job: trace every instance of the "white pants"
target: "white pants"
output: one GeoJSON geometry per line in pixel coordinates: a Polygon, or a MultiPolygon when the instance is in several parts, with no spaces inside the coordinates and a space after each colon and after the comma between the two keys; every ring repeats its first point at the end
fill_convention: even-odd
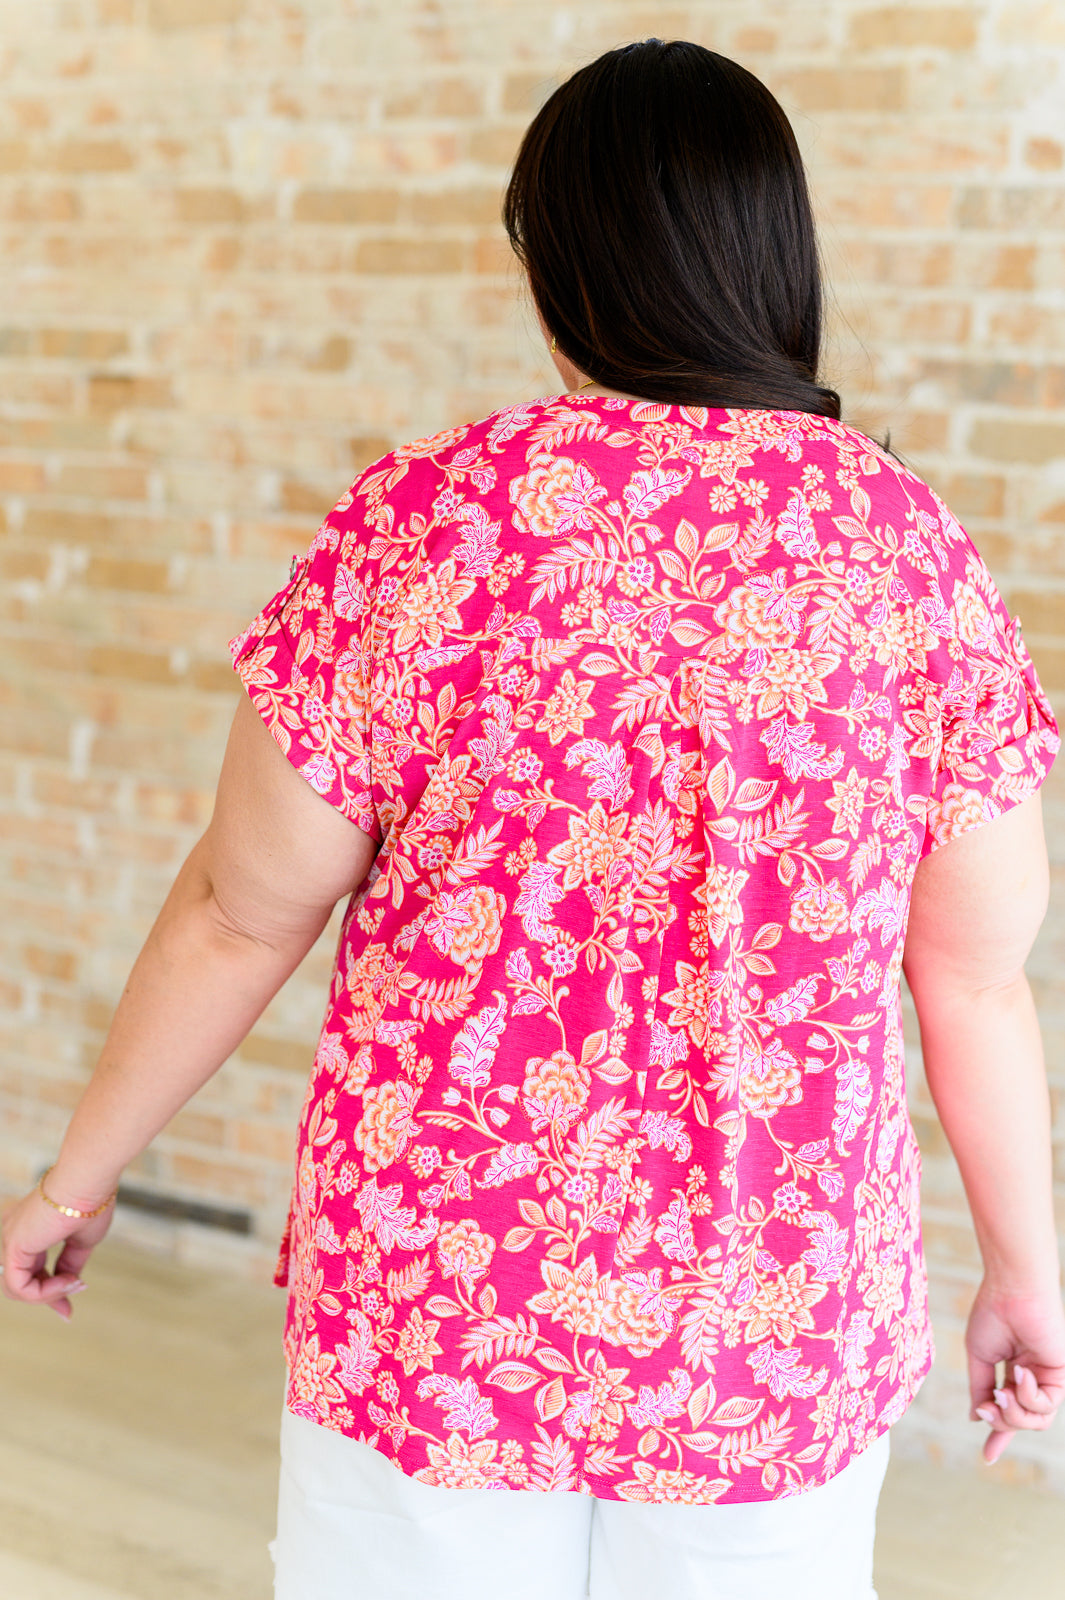
{"type": "Polygon", "coordinates": [[[578,1493],[448,1488],[428,1485],[406,1476],[379,1451],[284,1411],[278,1533],[272,1548],[276,1567],[275,1600],[585,1600],[791,1600],[877,1600],[871,1579],[876,1506],[890,1451],[887,1433],[823,1486],[783,1500],[722,1506],[654,1505],[595,1499],[578,1493]]]}

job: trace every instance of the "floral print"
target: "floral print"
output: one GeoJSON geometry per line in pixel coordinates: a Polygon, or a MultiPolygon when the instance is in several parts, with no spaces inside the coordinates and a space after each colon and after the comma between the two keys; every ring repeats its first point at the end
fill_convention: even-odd
{"type": "Polygon", "coordinates": [[[643,1502],[732,1503],[792,1495],[829,1479],[903,1414],[933,1359],[919,1223],[919,1157],[905,1102],[898,982],[910,889],[922,855],[1024,800],[1044,778],[1058,739],[1028,656],[982,561],[946,507],[920,480],[850,427],[812,415],[651,404],[583,395],[519,405],[396,451],[364,473],[327,519],[289,584],[232,646],[245,687],[283,752],[316,790],[381,844],[369,881],[350,901],[301,1126],[296,1187],[277,1280],[290,1286],[286,1342],[292,1410],[372,1444],[425,1483],[589,1494],[643,1502]]]}

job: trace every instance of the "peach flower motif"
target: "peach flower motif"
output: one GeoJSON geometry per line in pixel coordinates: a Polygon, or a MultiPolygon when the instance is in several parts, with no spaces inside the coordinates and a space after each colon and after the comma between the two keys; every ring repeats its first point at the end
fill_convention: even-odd
{"type": "Polygon", "coordinates": [[[572,670],[567,667],[562,673],[560,681],[548,699],[542,717],[536,725],[536,731],[546,731],[551,745],[558,745],[568,734],[580,738],[583,733],[584,723],[596,713],[588,700],[596,688],[593,680],[583,680],[578,682],[572,670]]]}
{"type": "Polygon", "coordinates": [[[732,1485],[728,1478],[712,1479],[680,1469],[655,1468],[649,1461],[638,1461],[633,1468],[634,1478],[617,1485],[618,1497],[625,1501],[656,1504],[663,1503],[702,1505],[714,1503],[721,1498],[732,1485]]]}
{"type": "Polygon", "coordinates": [[[454,1488],[486,1489],[505,1490],[506,1467],[495,1459],[500,1448],[497,1440],[483,1440],[470,1444],[458,1434],[449,1434],[445,1448],[432,1442],[427,1443],[428,1465],[415,1472],[412,1477],[424,1483],[454,1488]]]}
{"type": "Polygon", "coordinates": [[[425,1318],[416,1305],[398,1335],[394,1349],[395,1358],[401,1362],[406,1376],[411,1377],[419,1366],[431,1370],[436,1356],[443,1354],[442,1348],[435,1340],[440,1327],[440,1321],[425,1318]]]}
{"type": "Polygon", "coordinates": [[[703,882],[696,885],[693,891],[693,898],[706,908],[708,934],[716,949],[720,947],[727,933],[728,927],[741,925],[743,921],[741,893],[750,876],[747,871],[716,864],[705,871],[703,882]]]}
{"type": "Polygon", "coordinates": [[[927,810],[927,826],[936,845],[944,844],[978,826],[988,820],[988,812],[984,798],[980,792],[955,782],[946,785],[939,800],[929,802],[927,810]]]}
{"type": "Polygon", "coordinates": [[[300,1156],[297,1175],[297,1185],[300,1204],[305,1208],[311,1207],[317,1195],[317,1185],[316,1168],[313,1149],[309,1145],[305,1145],[300,1156]]]}
{"type": "Polygon", "coordinates": [[[432,772],[422,803],[427,817],[431,816],[437,824],[447,821],[451,825],[461,825],[469,820],[473,803],[479,791],[477,783],[469,777],[473,757],[464,753],[444,762],[432,772]]]}
{"type": "Polygon", "coordinates": [[[321,1351],[319,1334],[313,1334],[301,1343],[292,1366],[289,1381],[289,1397],[323,1416],[328,1415],[330,1405],[343,1402],[346,1394],[333,1375],[338,1359],[335,1354],[321,1351]]]}
{"type": "Polygon", "coordinates": [[[602,1319],[602,1336],[608,1344],[628,1349],[633,1356],[641,1357],[651,1355],[672,1333],[676,1322],[675,1299],[659,1289],[648,1290],[623,1279],[615,1279],[609,1283],[602,1319]]]}
{"type": "Polygon", "coordinates": [[[978,650],[989,651],[994,645],[994,629],[992,617],[987,605],[971,581],[955,581],[952,609],[956,619],[958,635],[965,644],[978,650]]]}
{"type": "Polygon", "coordinates": [[[756,672],[749,681],[750,694],[757,696],[757,712],[760,717],[774,716],[783,708],[799,721],[805,720],[811,706],[826,703],[828,698],[824,680],[839,668],[839,658],[827,652],[813,652],[797,649],[782,649],[770,655],[761,671],[756,672]]]}
{"type": "Polygon", "coordinates": [[[419,640],[431,646],[440,645],[444,630],[459,630],[462,624],[458,606],[473,595],[477,586],[475,580],[458,577],[454,559],[448,558],[437,568],[426,568],[407,596],[397,614],[397,625],[394,635],[394,646],[399,651],[407,649],[419,640]]]}
{"type": "Polygon", "coordinates": [[[481,1230],[476,1219],[466,1219],[441,1225],[436,1242],[437,1260],[444,1277],[454,1277],[463,1281],[468,1288],[489,1270],[496,1243],[492,1237],[481,1230]]]}
{"type": "Polygon", "coordinates": [[[589,1255],[574,1269],[554,1260],[542,1259],[540,1264],[541,1274],[546,1285],[545,1289],[530,1297],[526,1302],[530,1310],[539,1315],[549,1315],[552,1322],[559,1322],[570,1333],[597,1337],[601,1329],[605,1286],[605,1280],[601,1277],[594,1257],[589,1255]]]}
{"type": "Polygon", "coordinates": [[[792,896],[789,919],[789,926],[793,931],[807,935],[815,942],[825,942],[848,924],[850,912],[849,900],[837,879],[833,879],[824,884],[812,882],[801,885],[792,896]]]}
{"type": "Polygon", "coordinates": [[[744,1049],[739,1084],[739,1093],[742,1106],[753,1116],[768,1121],[782,1106],[799,1104],[803,1098],[801,1077],[796,1058],[775,1038],[764,1050],[750,1045],[744,1049]]]}
{"type": "Polygon", "coordinates": [[[807,1283],[807,1268],[804,1262],[796,1262],[785,1273],[777,1274],[772,1282],[760,1284],[752,1300],[743,1307],[742,1316],[747,1323],[745,1342],[755,1344],[772,1335],[781,1345],[791,1345],[799,1333],[811,1331],[815,1325],[810,1309],[828,1294],[828,1284],[807,1283]]]}
{"type": "Polygon", "coordinates": [[[927,668],[927,651],[936,647],[937,637],[930,631],[923,613],[919,608],[905,607],[889,614],[885,622],[869,628],[869,638],[878,664],[887,667],[889,680],[902,672],[909,671],[925,672],[927,668]]]}
{"type": "Polygon", "coordinates": [[[426,935],[434,948],[462,967],[478,967],[500,947],[502,917],[506,911],[506,902],[498,892],[479,884],[456,892],[440,891],[434,903],[434,912],[425,925],[426,935]]]}
{"type": "Polygon", "coordinates": [[[370,686],[356,662],[350,661],[342,665],[338,662],[334,677],[330,707],[333,716],[349,722],[357,729],[365,730],[369,728],[371,703],[370,686]]]}
{"type": "Polygon", "coordinates": [[[438,453],[461,441],[469,431],[469,424],[463,424],[458,426],[446,428],[435,434],[408,443],[397,448],[393,453],[397,463],[430,456],[438,453]]]}
{"type": "Polygon", "coordinates": [[[705,1045],[708,1032],[719,1024],[721,1013],[721,1004],[717,996],[724,980],[724,974],[710,971],[707,961],[696,967],[685,961],[678,961],[675,966],[676,987],[662,996],[664,1003],[674,1007],[666,1021],[669,1028],[685,1028],[694,1044],[701,1049],[705,1045]]]}
{"type": "Polygon", "coordinates": [[[414,1123],[414,1110],[421,1093],[421,1089],[407,1081],[386,1080],[365,1090],[363,1097],[363,1116],[354,1131],[354,1144],[363,1154],[363,1166],[367,1172],[376,1172],[392,1164],[405,1153],[412,1140],[422,1130],[414,1123]]]}
{"type": "Polygon", "coordinates": [[[538,537],[547,537],[593,526],[592,507],[607,496],[607,490],[599,484],[585,465],[564,456],[535,462],[526,474],[511,481],[508,495],[515,508],[513,520],[518,529],[538,537]]]}
{"type": "Polygon", "coordinates": [[[624,810],[609,818],[600,801],[595,800],[587,813],[570,814],[568,821],[569,839],[552,847],[547,858],[553,865],[564,867],[563,888],[567,892],[584,882],[609,881],[612,869],[628,857],[627,831],[628,817],[624,810]]]}
{"type": "Polygon", "coordinates": [[[523,1104],[532,1121],[533,1131],[539,1131],[554,1121],[566,1126],[581,1113],[590,1093],[591,1079],[589,1070],[566,1050],[558,1050],[546,1058],[529,1058],[522,1088],[523,1104]]]}
{"type": "Polygon", "coordinates": [[[848,832],[853,840],[858,839],[863,817],[865,796],[868,780],[858,775],[856,768],[852,765],[843,782],[833,781],[833,796],[824,802],[827,808],[834,813],[833,834],[848,832]]]}
{"type": "Polygon", "coordinates": [[[779,616],[766,616],[766,610],[771,602],[778,599],[777,594],[760,594],[744,586],[732,588],[726,600],[717,605],[714,612],[715,621],[724,629],[730,643],[740,650],[760,647],[769,648],[792,645],[796,635],[779,616]]]}

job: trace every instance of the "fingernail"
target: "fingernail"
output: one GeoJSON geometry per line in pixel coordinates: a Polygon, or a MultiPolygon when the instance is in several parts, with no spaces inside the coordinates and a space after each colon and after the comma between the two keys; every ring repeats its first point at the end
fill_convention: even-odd
{"type": "Polygon", "coordinates": [[[1006,1391],[1001,1389],[994,1389],[993,1393],[995,1401],[1001,1408],[1004,1408],[1008,1402],[1008,1395],[1006,1391]]]}
{"type": "Polygon", "coordinates": [[[984,1422],[989,1425],[993,1423],[997,1420],[989,1407],[978,1407],[975,1414],[984,1422]]]}
{"type": "Polygon", "coordinates": [[[1019,1365],[1015,1364],[1014,1370],[1015,1380],[1018,1385],[1026,1378],[1030,1375],[1029,1370],[1019,1365]]]}
{"type": "Polygon", "coordinates": [[[68,1295],[78,1294],[87,1288],[87,1284],[79,1280],[76,1282],[66,1291],[68,1295]]]}

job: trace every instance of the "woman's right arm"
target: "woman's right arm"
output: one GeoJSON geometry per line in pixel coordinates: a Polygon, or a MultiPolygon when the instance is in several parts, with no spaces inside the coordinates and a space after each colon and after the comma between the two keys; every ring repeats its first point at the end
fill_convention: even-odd
{"type": "MultiPolygon", "coordinates": [[[[126,984],[98,1063],[71,1120],[48,1182],[48,1195],[60,1205],[90,1213],[113,1192],[125,1165],[142,1150],[235,1049],[324,928],[335,903],[362,884],[377,852],[377,843],[313,790],[282,754],[245,694],[234,717],[211,823],[182,868],[126,984]]],[[[77,1275],[110,1222],[110,1211],[85,1222],[72,1221],[33,1191],[5,1214],[3,1228],[4,1294],[49,1306],[67,1318],[77,1275]],[[51,1272],[45,1266],[48,1248],[67,1241],[51,1272]]]]}
{"type": "Polygon", "coordinates": [[[915,875],[903,966],[917,1009],[928,1086],[962,1176],[985,1268],[966,1334],[972,1403],[994,1429],[984,1447],[985,1460],[996,1461],[1018,1428],[1045,1429],[1065,1395],[1065,1328],[1052,1193],[1050,1107],[1039,1029],[1024,965],[1047,908],[1048,870],[1039,799],[1037,795],[996,820],[940,847],[924,860],[915,875]],[[1002,1386],[996,1389],[996,1363],[1007,1364],[1002,1386]]]}

